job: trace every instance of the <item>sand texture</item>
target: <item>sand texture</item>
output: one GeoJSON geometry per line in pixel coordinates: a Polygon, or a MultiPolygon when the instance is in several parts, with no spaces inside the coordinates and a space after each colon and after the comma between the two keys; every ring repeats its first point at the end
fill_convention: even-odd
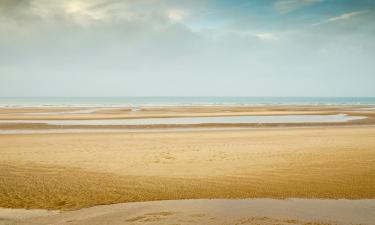
{"type": "Polygon", "coordinates": [[[375,218],[375,111],[372,107],[354,106],[264,106],[250,107],[220,106],[214,107],[155,107],[134,109],[128,108],[0,108],[0,120],[46,120],[50,119],[69,120],[151,118],[253,115],[324,115],[343,114],[368,117],[364,119],[340,123],[254,124],[208,124],[186,125],[129,126],[108,125],[86,126],[60,126],[37,123],[18,124],[0,123],[0,208],[0,225],[52,225],[185,224],[323,225],[351,224],[374,225],[375,218]]]}
{"type": "Polygon", "coordinates": [[[140,201],[176,199],[221,198],[252,198],[256,197],[277,198],[300,197],[298,198],[362,199],[375,197],[375,127],[328,127],[326,128],[299,128],[257,130],[143,133],[47,134],[17,135],[0,135],[0,207],[56,209],[75,209],[103,204],[140,201]]]}
{"type": "Polygon", "coordinates": [[[110,225],[122,225],[126,224],[133,225],[148,225],[152,224],[165,225],[175,224],[186,225],[200,224],[201,225],[214,225],[218,224],[231,225],[336,225],[351,225],[355,224],[372,225],[375,220],[375,200],[317,200],[295,199],[282,200],[262,199],[254,200],[180,200],[117,204],[104,206],[99,206],[57,214],[53,212],[48,212],[28,210],[15,211],[14,213],[5,215],[6,209],[0,209],[0,225],[110,225]],[[25,217],[25,211],[29,214],[25,217]]]}

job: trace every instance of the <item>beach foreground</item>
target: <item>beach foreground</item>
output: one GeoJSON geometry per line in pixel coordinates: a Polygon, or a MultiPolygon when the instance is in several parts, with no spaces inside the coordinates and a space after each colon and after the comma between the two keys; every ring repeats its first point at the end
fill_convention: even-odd
{"type": "Polygon", "coordinates": [[[49,225],[53,224],[64,225],[98,225],[109,224],[113,225],[134,224],[140,224],[142,225],[153,224],[167,225],[172,224],[199,224],[203,225],[210,224],[214,225],[219,224],[276,225],[334,225],[341,224],[346,225],[353,224],[372,225],[375,220],[375,200],[318,200],[296,199],[280,200],[264,199],[242,200],[180,200],[128,203],[100,206],[73,211],[60,213],[55,211],[25,210],[14,210],[0,209],[0,225],[49,225]]]}
{"type": "MultiPolygon", "coordinates": [[[[39,128],[25,124],[6,128],[16,132],[28,127],[30,134],[0,134],[0,207],[9,208],[0,210],[0,221],[4,224],[87,224],[145,224],[149,223],[164,224],[184,224],[191,220],[193,224],[210,224],[209,219],[215,217],[211,224],[344,224],[345,220],[357,224],[372,224],[366,218],[372,218],[374,210],[373,200],[365,200],[371,205],[362,205],[362,199],[375,199],[375,130],[372,111],[352,113],[356,115],[364,115],[371,119],[337,124],[273,124],[269,127],[232,128],[217,124],[209,129],[202,130],[197,127],[176,130],[163,127],[157,130],[116,127],[116,133],[104,127],[91,134],[89,126],[75,133],[65,132],[65,127],[59,127],[59,133],[49,133],[48,127],[39,128]],[[56,211],[46,211],[52,217],[40,218],[45,212],[39,211],[37,217],[18,220],[19,216],[24,217],[36,211],[16,211],[19,209],[39,209],[72,211],[56,215],[56,211]],[[258,207],[263,200],[215,200],[184,201],[183,199],[251,199],[255,198],[281,199],[298,198],[297,200],[264,200],[264,206],[258,207]],[[228,218],[217,211],[227,209],[231,208],[238,209],[238,214],[228,212],[228,218]],[[17,222],[8,216],[4,216],[4,210],[12,210],[17,222]],[[302,206],[310,207],[310,203],[312,208],[299,215],[302,206]],[[324,212],[324,207],[332,203],[335,207],[324,212]],[[339,217],[341,204],[350,213],[343,212],[339,217]],[[272,210],[267,214],[262,214],[264,208],[272,210]],[[182,200],[176,201],[147,202],[158,200],[182,200]],[[123,205],[103,206],[94,206],[127,203],[123,205]],[[285,213],[284,209],[290,209],[292,214],[285,213]],[[105,210],[103,215],[94,210],[105,210]],[[320,202],[313,199],[331,199],[320,202]],[[280,207],[273,211],[271,206],[280,207]],[[33,131],[43,131],[38,134],[33,131]],[[244,212],[253,212],[248,215],[244,212]]],[[[263,109],[256,112],[241,112],[241,114],[288,114],[284,109],[275,112],[263,109]]],[[[87,117],[120,117],[116,111],[107,114],[88,113],[87,117]]],[[[2,118],[25,116],[17,113],[3,111],[2,118]]],[[[320,111],[315,107],[311,114],[341,113],[341,111],[320,111]]],[[[225,109],[204,109],[200,111],[217,110],[207,115],[215,116],[225,109]]],[[[26,115],[32,119],[47,119],[42,115],[26,115]]],[[[134,116],[134,112],[120,110],[121,114],[134,116]]],[[[304,108],[302,112],[294,109],[292,113],[310,113],[304,108]]],[[[59,119],[66,119],[66,115],[51,115],[59,119]]],[[[67,116],[84,118],[81,114],[67,116]]],[[[149,116],[145,110],[139,116],[149,116]]],[[[239,112],[228,112],[225,108],[227,115],[239,112]]],[[[158,112],[160,117],[166,112],[158,112]]]]}
{"type": "Polygon", "coordinates": [[[375,127],[350,127],[328,128],[300,128],[226,131],[196,131],[153,133],[38,134],[28,135],[1,135],[0,140],[1,168],[0,177],[0,206],[15,208],[75,209],[103,204],[140,201],[175,199],[219,198],[253,198],[257,197],[280,198],[296,197],[301,198],[325,198],[370,199],[375,197],[375,127]]]}

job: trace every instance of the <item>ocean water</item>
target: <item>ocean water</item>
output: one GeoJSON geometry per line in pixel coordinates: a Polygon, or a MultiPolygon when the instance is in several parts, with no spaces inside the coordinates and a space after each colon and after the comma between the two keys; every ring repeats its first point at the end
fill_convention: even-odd
{"type": "Polygon", "coordinates": [[[64,97],[42,98],[11,98],[0,98],[0,107],[42,106],[80,106],[105,107],[128,106],[178,106],[201,105],[286,105],[291,104],[302,105],[306,104],[311,105],[375,105],[375,97],[64,97]]]}

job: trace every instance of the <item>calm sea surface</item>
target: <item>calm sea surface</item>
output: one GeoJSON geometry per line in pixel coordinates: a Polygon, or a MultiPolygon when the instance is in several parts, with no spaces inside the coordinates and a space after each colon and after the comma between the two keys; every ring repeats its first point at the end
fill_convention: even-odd
{"type": "Polygon", "coordinates": [[[146,106],[189,105],[272,105],[293,104],[332,105],[336,104],[355,105],[375,105],[375,97],[89,97],[85,98],[81,97],[55,97],[51,98],[0,98],[0,106],[4,107],[5,106],[13,107],[18,106],[93,106],[97,107],[102,106],[106,107],[117,106],[146,106]]]}

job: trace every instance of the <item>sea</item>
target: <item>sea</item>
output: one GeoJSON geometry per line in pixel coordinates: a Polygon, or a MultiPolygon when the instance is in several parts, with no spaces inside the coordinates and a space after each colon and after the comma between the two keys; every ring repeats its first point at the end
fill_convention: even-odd
{"type": "Polygon", "coordinates": [[[175,96],[163,97],[153,97],[148,97],[0,97],[0,107],[68,107],[115,107],[160,106],[190,106],[194,105],[203,106],[228,105],[237,105],[241,106],[252,105],[375,105],[375,97],[242,97],[244,96],[236,97],[215,97],[179,97],[175,96]]]}

